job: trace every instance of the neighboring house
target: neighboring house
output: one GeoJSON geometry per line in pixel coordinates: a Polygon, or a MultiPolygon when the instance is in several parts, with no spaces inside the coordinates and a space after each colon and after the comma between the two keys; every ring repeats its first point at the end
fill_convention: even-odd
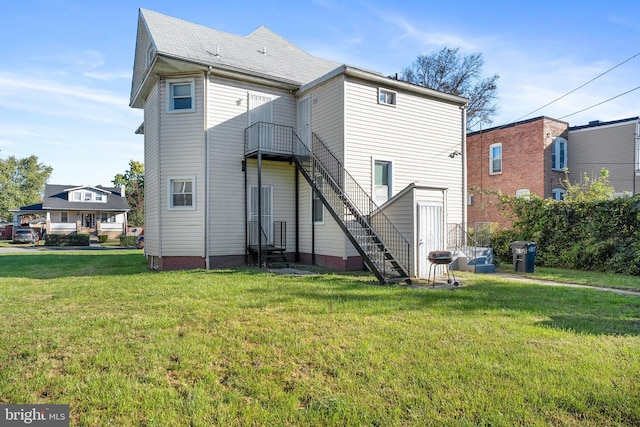
{"type": "Polygon", "coordinates": [[[144,109],[144,122],[137,131],[145,136],[145,251],[152,269],[219,268],[265,262],[271,256],[343,270],[361,269],[366,265],[381,282],[428,276],[427,252],[448,247],[447,226],[465,222],[465,128],[465,99],[388,78],[380,74],[311,56],[263,26],[245,37],[230,34],[143,9],[139,15],[130,106],[144,109]]]}
{"type": "Polygon", "coordinates": [[[572,142],[568,142],[568,123],[547,117],[539,117],[467,134],[468,206],[468,222],[470,227],[477,227],[487,223],[496,223],[503,227],[510,227],[511,219],[506,217],[497,200],[496,192],[519,197],[528,197],[534,194],[543,198],[562,199],[567,166],[572,156],[568,152],[572,142]]]}
{"type": "Polygon", "coordinates": [[[590,179],[597,178],[602,168],[609,170],[609,180],[617,194],[638,194],[640,190],[640,117],[635,117],[626,119],[606,122],[594,121],[582,126],[573,126],[569,128],[569,152],[568,165],[570,182],[579,184],[585,174],[590,179]]]}
{"type": "Polygon", "coordinates": [[[13,229],[21,227],[21,216],[41,216],[45,219],[44,226],[44,232],[52,234],[67,234],[82,233],[94,235],[108,235],[112,238],[116,238],[126,233],[128,205],[124,192],[124,187],[118,188],[94,186],[53,185],[47,183],[42,203],[11,210],[14,214],[13,229]]]}

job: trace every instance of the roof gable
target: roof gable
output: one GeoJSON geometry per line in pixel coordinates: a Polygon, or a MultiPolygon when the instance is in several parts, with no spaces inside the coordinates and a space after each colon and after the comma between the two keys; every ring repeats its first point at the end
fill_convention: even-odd
{"type": "Polygon", "coordinates": [[[309,82],[338,67],[342,64],[312,56],[264,26],[258,28],[247,36],[239,36],[144,9],[140,9],[131,97],[131,105],[138,106],[136,99],[139,95],[140,89],[148,72],[146,60],[146,52],[150,42],[156,50],[158,58],[178,59],[214,69],[238,71],[250,75],[263,76],[295,83],[299,85],[309,82]]]}

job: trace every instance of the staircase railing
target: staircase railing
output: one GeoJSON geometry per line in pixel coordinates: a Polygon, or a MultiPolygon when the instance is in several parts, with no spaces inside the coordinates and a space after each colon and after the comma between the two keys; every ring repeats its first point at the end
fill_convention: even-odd
{"type": "Polygon", "coordinates": [[[260,149],[263,153],[291,155],[302,173],[327,209],[345,233],[370,269],[382,283],[396,279],[401,280],[409,280],[411,251],[410,244],[344,167],[317,135],[312,134],[312,152],[295,133],[292,127],[260,122],[252,125],[245,132],[245,153],[250,154],[260,149]]]}
{"type": "Polygon", "coordinates": [[[478,248],[486,248],[490,246],[490,234],[485,227],[475,227],[473,235],[468,232],[465,224],[451,223],[448,226],[448,240],[449,244],[454,246],[456,251],[462,252],[467,258],[474,261],[474,272],[476,269],[476,263],[478,248]]]}
{"type": "Polygon", "coordinates": [[[316,134],[312,132],[312,145],[313,155],[331,177],[350,204],[355,210],[354,214],[359,214],[361,220],[366,221],[371,229],[373,229],[384,245],[386,249],[406,274],[410,276],[410,267],[411,247],[409,243],[384,213],[379,208],[368,193],[364,190],[325,144],[316,134]]]}

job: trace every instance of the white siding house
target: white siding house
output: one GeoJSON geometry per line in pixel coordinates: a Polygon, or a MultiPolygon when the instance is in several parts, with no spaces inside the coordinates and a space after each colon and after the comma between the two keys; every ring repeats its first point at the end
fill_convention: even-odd
{"type": "Polygon", "coordinates": [[[429,235],[427,228],[437,227],[435,249],[446,249],[446,224],[465,222],[465,189],[464,157],[451,153],[464,153],[466,100],[367,71],[311,56],[263,26],[244,38],[145,10],[140,10],[130,106],[144,109],[144,124],[139,128],[145,139],[145,252],[152,267],[161,269],[229,267],[264,262],[276,252],[290,260],[343,270],[369,267],[381,282],[393,277],[401,279],[423,276],[425,254],[419,238],[429,235]]]}

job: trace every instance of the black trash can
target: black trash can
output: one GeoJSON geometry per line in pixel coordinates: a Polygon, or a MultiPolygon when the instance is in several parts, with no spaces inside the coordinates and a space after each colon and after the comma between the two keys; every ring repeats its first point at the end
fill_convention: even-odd
{"type": "Polygon", "coordinates": [[[515,272],[533,273],[534,271],[536,251],[536,243],[527,241],[516,241],[511,243],[513,255],[513,264],[515,272]]]}

